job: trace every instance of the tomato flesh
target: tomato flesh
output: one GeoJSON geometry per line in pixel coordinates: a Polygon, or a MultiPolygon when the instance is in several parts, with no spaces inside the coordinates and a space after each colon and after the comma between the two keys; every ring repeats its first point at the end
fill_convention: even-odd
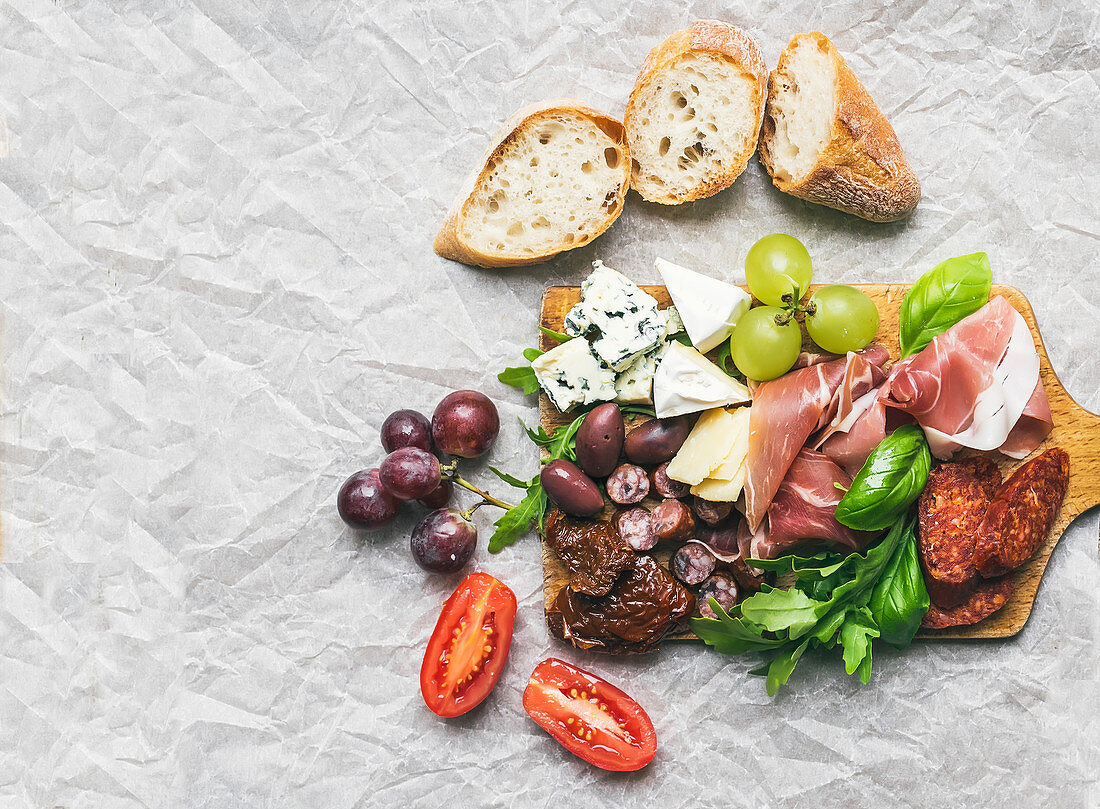
{"type": "Polygon", "coordinates": [[[634,771],[646,766],[654,757],[656,750],[656,732],[645,710],[624,692],[597,676],[557,659],[549,658],[536,667],[523,694],[523,706],[531,718],[568,750],[593,765],[606,770],[621,771],[634,771]]]}
{"type": "Polygon", "coordinates": [[[464,714],[480,704],[494,688],[505,665],[510,647],[517,604],[513,590],[486,573],[472,573],[464,579],[445,603],[428,644],[420,674],[421,692],[427,707],[439,716],[452,717],[464,714]]]}

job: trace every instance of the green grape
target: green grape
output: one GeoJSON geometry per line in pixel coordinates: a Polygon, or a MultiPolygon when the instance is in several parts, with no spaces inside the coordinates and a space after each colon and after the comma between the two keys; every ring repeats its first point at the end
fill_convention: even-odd
{"type": "Polygon", "coordinates": [[[763,303],[774,306],[784,306],[783,295],[796,294],[792,302],[800,301],[808,289],[812,278],[812,265],[809,253],[799,240],[787,234],[773,234],[761,238],[750,248],[745,261],[746,280],[753,295],[763,303]]]}
{"type": "Polygon", "coordinates": [[[785,325],[776,324],[776,315],[788,316],[783,309],[770,306],[760,306],[749,310],[739,321],[730,338],[730,350],[734,365],[748,378],[760,381],[771,380],[784,374],[793,366],[801,350],[801,331],[798,324],[793,318],[785,325]]]}
{"type": "Polygon", "coordinates": [[[805,320],[808,333],[817,345],[826,351],[839,354],[862,349],[875,337],[879,322],[879,313],[873,301],[859,289],[845,285],[830,285],[817,290],[811,297],[807,308],[814,310],[814,314],[807,316],[805,320]]]}

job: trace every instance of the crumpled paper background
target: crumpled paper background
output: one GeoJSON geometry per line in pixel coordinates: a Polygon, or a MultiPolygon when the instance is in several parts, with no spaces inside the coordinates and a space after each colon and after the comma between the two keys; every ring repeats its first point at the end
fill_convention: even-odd
{"type": "MultiPolygon", "coordinates": [[[[598,256],[642,282],[655,282],[654,255],[741,281],[744,251],[762,234],[784,230],[804,239],[821,281],[908,281],[949,255],[988,250],[997,281],[1018,285],[1033,301],[1055,370],[1081,404],[1100,412],[1098,215],[1100,195],[1100,13],[1093,3],[835,3],[607,3],[315,2],[8,0],[0,5],[0,459],[0,807],[561,806],[980,806],[1079,807],[1100,805],[1097,511],[1079,518],[1056,549],[1025,631],[1007,642],[919,642],[903,653],[877,649],[873,684],[861,688],[831,656],[805,659],[782,695],[768,700],[750,662],[675,643],[643,660],[582,655],[548,638],[542,618],[539,548],[532,536],[492,558],[481,547],[473,564],[512,585],[521,603],[510,663],[492,699],[466,718],[441,722],[421,705],[417,671],[441,603],[460,578],[422,574],[408,553],[412,508],[386,533],[357,537],[338,521],[333,496],[347,474],[380,461],[379,424],[398,406],[430,411],[449,389],[478,387],[499,402],[504,428],[489,461],[522,476],[538,465],[518,421],[535,422],[535,403],[494,379],[534,339],[539,298],[546,284],[578,283],[598,256]],[[925,189],[918,212],[903,224],[873,225],[778,194],[755,159],[733,188],[698,204],[667,209],[630,197],[624,217],[598,242],[538,267],[498,273],[439,260],[430,243],[452,195],[501,120],[527,101],[568,94],[620,115],[636,71],[651,46],[695,18],[729,19],[758,35],[769,67],[793,32],[817,28],[830,35],[892,121],[925,189]],[[548,654],[579,663],[623,686],[650,711],[661,741],[656,763],[636,775],[603,774],[567,754],[526,718],[519,699],[529,671],[548,654]]],[[[471,475],[501,492],[482,464],[471,475]]],[[[478,513],[484,543],[492,515],[478,513]]]]}

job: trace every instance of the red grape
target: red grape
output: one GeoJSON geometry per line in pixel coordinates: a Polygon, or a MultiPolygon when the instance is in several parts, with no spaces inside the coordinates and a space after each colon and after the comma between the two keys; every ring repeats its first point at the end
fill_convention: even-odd
{"type": "Polygon", "coordinates": [[[477,527],[454,509],[440,508],[429,513],[414,527],[411,538],[411,549],[416,562],[427,571],[440,573],[450,573],[461,569],[471,558],[477,542],[477,527]]]}
{"type": "Polygon", "coordinates": [[[493,444],[499,431],[500,423],[497,409],[490,399],[477,391],[469,390],[460,390],[447,395],[435,409],[432,419],[432,437],[437,448],[446,454],[467,458],[477,457],[485,453],[493,444]]]}
{"type": "Polygon", "coordinates": [[[384,526],[393,520],[400,510],[401,502],[390,494],[381,484],[378,469],[373,468],[357,472],[348,478],[342,485],[338,493],[337,504],[340,517],[351,527],[360,529],[375,530],[384,526]]]}
{"type": "Polygon", "coordinates": [[[407,409],[401,409],[390,414],[383,423],[381,429],[381,442],[384,448],[388,453],[407,446],[412,446],[430,452],[432,451],[431,424],[426,416],[415,410],[407,409]]]}
{"type": "Polygon", "coordinates": [[[438,487],[431,493],[424,497],[418,498],[418,503],[431,509],[437,509],[446,506],[450,501],[453,494],[454,487],[452,482],[448,481],[442,481],[438,487]]]}
{"type": "Polygon", "coordinates": [[[440,484],[441,474],[438,459],[430,453],[415,447],[403,447],[389,454],[382,462],[379,468],[379,477],[383,486],[392,495],[403,500],[415,499],[431,495],[440,484]]]}

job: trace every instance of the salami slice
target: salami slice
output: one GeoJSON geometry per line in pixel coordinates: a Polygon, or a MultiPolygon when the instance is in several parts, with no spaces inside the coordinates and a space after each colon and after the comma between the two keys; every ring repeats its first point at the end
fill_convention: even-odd
{"type": "Polygon", "coordinates": [[[1068,453],[1059,448],[1053,448],[1017,468],[992,499],[977,533],[974,561],[978,573],[987,578],[999,576],[1018,567],[1030,558],[1047,537],[1061,507],[1068,485],[1069,463],[1068,453]]]}
{"type": "Polygon", "coordinates": [[[656,467],[650,474],[651,489],[658,497],[676,499],[688,496],[690,488],[688,484],[669,478],[667,474],[667,462],[656,467]]]}
{"type": "Polygon", "coordinates": [[[695,521],[689,508],[679,500],[666,499],[656,506],[652,512],[655,535],[661,540],[668,540],[683,541],[688,539],[695,533],[695,521]]]}
{"type": "Polygon", "coordinates": [[[1015,589],[1015,582],[1010,576],[997,579],[979,580],[970,594],[963,602],[949,609],[944,609],[933,604],[922,621],[921,627],[935,629],[974,624],[990,616],[1005,605],[1015,589]]]}
{"type": "Polygon", "coordinates": [[[919,529],[918,550],[926,585],[932,601],[941,607],[949,608],[958,605],[972,592],[977,581],[977,573],[973,561],[976,536],[987,508],[1001,482],[1000,472],[992,461],[984,457],[974,457],[955,463],[944,463],[933,468],[918,504],[919,529]]]}
{"type": "Polygon", "coordinates": [[[640,507],[635,507],[619,513],[615,519],[617,528],[621,537],[635,551],[643,552],[651,549],[658,543],[658,538],[655,533],[652,515],[647,509],[640,507]]]}
{"type": "Polygon", "coordinates": [[[621,505],[632,505],[640,502],[648,495],[650,487],[648,476],[642,467],[628,463],[621,465],[614,469],[606,481],[606,489],[608,497],[614,502],[621,505]]]}

